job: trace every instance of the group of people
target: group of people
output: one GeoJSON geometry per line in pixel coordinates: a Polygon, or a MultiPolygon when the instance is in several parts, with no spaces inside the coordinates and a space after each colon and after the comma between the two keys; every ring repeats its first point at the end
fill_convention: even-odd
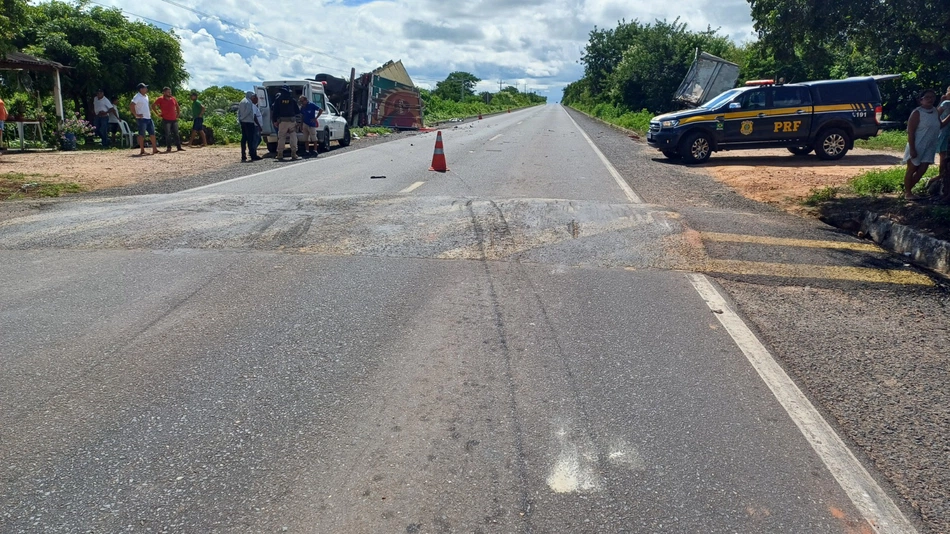
{"type": "MultiPolygon", "coordinates": [[[[166,152],[171,152],[173,143],[179,152],[183,150],[178,121],[182,109],[169,87],[164,87],[161,95],[151,104],[148,95],[148,84],[138,83],[137,92],[130,104],[130,111],[136,119],[138,134],[139,155],[146,155],[145,138],[147,134],[152,148],[151,154],[159,153],[152,114],[153,110],[161,117],[165,135],[166,152]]],[[[101,138],[102,146],[108,147],[115,143],[115,136],[120,133],[120,119],[116,107],[104,94],[103,90],[99,89],[93,101],[94,111],[94,125],[97,136],[101,138]]],[[[192,90],[191,95],[193,121],[190,138],[188,142],[190,146],[206,146],[207,139],[203,124],[206,107],[198,99],[198,93],[192,90]],[[194,145],[196,138],[201,138],[201,145],[194,145]]]]}
{"type": "MultiPolygon", "coordinates": [[[[278,137],[276,156],[276,161],[283,161],[284,148],[289,141],[292,160],[298,160],[297,115],[301,117],[300,127],[303,134],[303,142],[309,156],[313,157],[317,156],[318,130],[318,119],[323,111],[321,107],[303,95],[296,97],[290,87],[285,85],[281,87],[270,107],[272,122],[278,137]]],[[[261,140],[263,125],[263,116],[258,106],[259,98],[254,92],[248,91],[238,106],[238,118],[241,128],[241,161],[246,162],[250,153],[250,162],[262,159],[256,152],[261,140]]]]}
{"type": "Polygon", "coordinates": [[[907,165],[904,180],[904,198],[908,200],[918,200],[922,198],[911,191],[920,182],[939,153],[939,175],[928,183],[928,190],[934,199],[940,202],[950,202],[950,179],[947,175],[948,141],[950,141],[950,86],[946,92],[940,99],[939,106],[936,93],[932,90],[926,90],[920,93],[918,100],[919,105],[910,115],[907,128],[908,139],[903,160],[907,165]]]}

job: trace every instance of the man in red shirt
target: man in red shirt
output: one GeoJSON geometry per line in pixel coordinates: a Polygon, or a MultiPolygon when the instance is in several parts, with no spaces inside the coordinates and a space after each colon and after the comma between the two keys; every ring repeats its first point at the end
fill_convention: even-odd
{"type": "Polygon", "coordinates": [[[170,88],[164,86],[162,97],[157,98],[153,104],[153,108],[156,112],[160,112],[164,129],[166,147],[166,153],[171,152],[172,143],[173,139],[178,151],[183,151],[179,131],[178,119],[181,109],[170,88]]]}

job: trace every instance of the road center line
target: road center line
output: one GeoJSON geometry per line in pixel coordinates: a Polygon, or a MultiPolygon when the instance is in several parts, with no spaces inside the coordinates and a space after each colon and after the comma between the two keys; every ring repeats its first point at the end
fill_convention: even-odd
{"type": "Polygon", "coordinates": [[[490,142],[495,140],[502,136],[504,134],[498,134],[488,140],[490,142]]]}
{"type": "Polygon", "coordinates": [[[839,437],[738,315],[732,309],[708,278],[701,274],[687,274],[688,279],[745,355],[750,363],[769,388],[868,523],[877,533],[914,534],[916,530],[896,505],[876,482],[839,437]]]}
{"type": "Polygon", "coordinates": [[[620,187],[629,201],[636,204],[642,204],[643,200],[637,195],[616,169],[596,146],[592,140],[563,107],[561,108],[572,122],[577,130],[581,134],[591,147],[620,187]]]}
{"type": "Polygon", "coordinates": [[[401,194],[409,193],[413,191],[424,184],[426,182],[422,181],[417,181],[408,187],[400,191],[401,194]]]}

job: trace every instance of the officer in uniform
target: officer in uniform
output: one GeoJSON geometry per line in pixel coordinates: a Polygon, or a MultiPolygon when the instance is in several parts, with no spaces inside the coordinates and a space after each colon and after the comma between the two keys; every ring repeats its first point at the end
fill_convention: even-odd
{"type": "Polygon", "coordinates": [[[285,139],[289,138],[292,160],[298,160],[297,149],[297,131],[295,118],[300,112],[296,99],[289,86],[285,85],[281,87],[281,92],[277,94],[271,107],[275,129],[278,133],[277,150],[277,161],[283,161],[283,156],[285,139]]]}

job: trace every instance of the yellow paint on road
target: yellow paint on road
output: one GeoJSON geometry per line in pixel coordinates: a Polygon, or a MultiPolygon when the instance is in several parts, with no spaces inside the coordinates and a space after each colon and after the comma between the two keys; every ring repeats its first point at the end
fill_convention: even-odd
{"type": "Polygon", "coordinates": [[[702,232],[701,236],[704,241],[719,242],[725,242],[781,246],[809,248],[819,248],[870,252],[886,252],[875,244],[819,240],[813,240],[744,235],[707,232],[702,232]]]}
{"type": "Polygon", "coordinates": [[[707,261],[701,270],[707,273],[770,276],[789,278],[801,278],[909,285],[934,286],[934,282],[926,276],[910,270],[888,269],[877,269],[860,267],[773,263],[732,260],[720,260],[712,259],[707,261]]]}

